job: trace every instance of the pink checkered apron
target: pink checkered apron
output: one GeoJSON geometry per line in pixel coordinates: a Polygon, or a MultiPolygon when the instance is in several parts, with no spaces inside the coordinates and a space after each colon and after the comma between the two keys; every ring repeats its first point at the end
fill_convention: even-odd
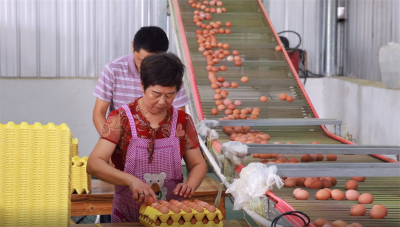
{"type": "MultiPolygon", "coordinates": [[[[173,195],[172,191],[178,183],[182,183],[183,179],[181,168],[180,139],[175,136],[178,116],[178,109],[173,108],[173,119],[171,125],[171,132],[169,138],[155,139],[153,162],[149,163],[149,156],[147,148],[151,140],[138,138],[135,122],[128,106],[124,105],[123,107],[129,119],[132,135],[127,151],[125,167],[124,172],[131,174],[150,185],[157,193],[158,199],[169,200],[174,199],[182,201],[184,198],[173,195]]],[[[123,222],[139,222],[139,209],[141,205],[136,203],[132,197],[132,193],[129,187],[125,186],[119,186],[115,185],[115,190],[113,202],[112,219],[112,223],[123,222]]]]}

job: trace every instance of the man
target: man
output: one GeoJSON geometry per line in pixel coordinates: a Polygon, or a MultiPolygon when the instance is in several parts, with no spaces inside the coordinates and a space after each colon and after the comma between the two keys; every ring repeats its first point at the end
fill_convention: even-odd
{"type": "MultiPolygon", "coordinates": [[[[142,96],[140,78],[140,69],[141,61],[148,55],[156,54],[166,52],[169,46],[169,42],[165,33],[161,28],[153,26],[142,27],[135,35],[132,45],[133,54],[131,55],[123,56],[108,63],[105,67],[100,76],[94,92],[92,93],[97,97],[93,113],[93,121],[97,131],[100,134],[106,120],[107,111],[109,107],[111,111],[131,102],[137,98],[142,96]]],[[[185,110],[185,107],[188,103],[188,98],[184,86],[182,86],[173,103],[174,106],[181,110],[185,110]]]]}
{"type": "MultiPolygon", "coordinates": [[[[100,135],[106,120],[107,109],[110,108],[110,112],[120,107],[133,101],[137,98],[143,95],[141,91],[140,68],[141,63],[144,58],[149,55],[161,53],[167,51],[169,47],[169,42],[165,33],[161,28],[153,26],[142,27],[135,35],[132,45],[133,54],[121,57],[107,63],[99,78],[94,92],[92,93],[97,97],[93,113],[93,121],[97,131],[100,135]]],[[[184,110],[189,101],[183,85],[177,94],[172,105],[176,107],[180,110],[184,110]]],[[[99,217],[101,223],[107,223],[111,222],[111,215],[103,215],[99,217]]],[[[109,164],[114,167],[110,159],[109,164]]]]}

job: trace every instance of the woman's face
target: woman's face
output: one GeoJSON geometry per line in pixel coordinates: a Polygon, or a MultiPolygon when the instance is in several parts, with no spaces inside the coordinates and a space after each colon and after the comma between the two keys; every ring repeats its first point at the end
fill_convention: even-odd
{"type": "Polygon", "coordinates": [[[153,86],[149,86],[145,91],[142,84],[143,100],[143,105],[145,105],[147,111],[148,111],[153,114],[161,114],[171,106],[175,98],[177,93],[176,88],[175,86],[171,87],[165,87],[157,85],[153,86]]]}

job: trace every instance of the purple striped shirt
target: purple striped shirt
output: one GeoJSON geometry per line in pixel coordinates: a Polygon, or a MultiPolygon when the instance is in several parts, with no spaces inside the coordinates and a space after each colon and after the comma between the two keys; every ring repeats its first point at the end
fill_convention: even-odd
{"type": "MultiPolygon", "coordinates": [[[[135,65],[133,54],[121,57],[110,62],[106,65],[99,78],[95,89],[93,93],[94,95],[104,101],[111,102],[110,107],[111,111],[131,102],[137,98],[142,96],[140,75],[135,65]]],[[[184,86],[181,86],[180,90],[177,94],[173,104],[176,107],[181,107],[187,105],[189,102],[184,86]]]]}

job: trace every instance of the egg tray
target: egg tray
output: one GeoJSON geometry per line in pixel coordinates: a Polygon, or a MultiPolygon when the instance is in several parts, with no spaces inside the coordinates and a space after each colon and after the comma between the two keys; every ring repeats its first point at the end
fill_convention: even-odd
{"type": "Polygon", "coordinates": [[[12,122],[0,125],[0,226],[4,227],[25,226],[40,227],[69,226],[70,222],[71,198],[70,188],[71,186],[71,177],[72,137],[70,129],[66,124],[56,125],[52,123],[44,125],[38,122],[32,125],[24,122],[18,125],[12,122]]]}
{"type": "Polygon", "coordinates": [[[163,214],[158,210],[150,206],[142,205],[139,211],[140,215],[139,219],[142,224],[146,226],[156,226],[155,223],[158,218],[161,222],[161,226],[213,226],[218,227],[223,226],[222,220],[223,216],[220,210],[217,207],[215,212],[212,213],[203,207],[204,212],[200,213],[195,210],[191,208],[192,212],[188,213],[181,209],[180,213],[176,214],[170,210],[168,214],[163,214]],[[197,221],[197,224],[191,224],[191,220],[194,216],[197,221]],[[203,224],[202,220],[204,219],[205,216],[209,221],[207,224],[203,224]],[[185,223],[182,225],[177,222],[182,218],[185,220],[185,223]],[[173,221],[172,225],[168,225],[167,222],[170,217],[173,221]],[[217,217],[220,221],[217,225],[214,220],[217,217]]]}
{"type": "Polygon", "coordinates": [[[86,172],[87,163],[88,157],[84,156],[86,157],[81,158],[78,156],[74,156],[71,160],[71,193],[74,193],[75,190],[77,194],[81,194],[85,191],[88,195],[90,193],[91,189],[91,175],[86,172]]]}

